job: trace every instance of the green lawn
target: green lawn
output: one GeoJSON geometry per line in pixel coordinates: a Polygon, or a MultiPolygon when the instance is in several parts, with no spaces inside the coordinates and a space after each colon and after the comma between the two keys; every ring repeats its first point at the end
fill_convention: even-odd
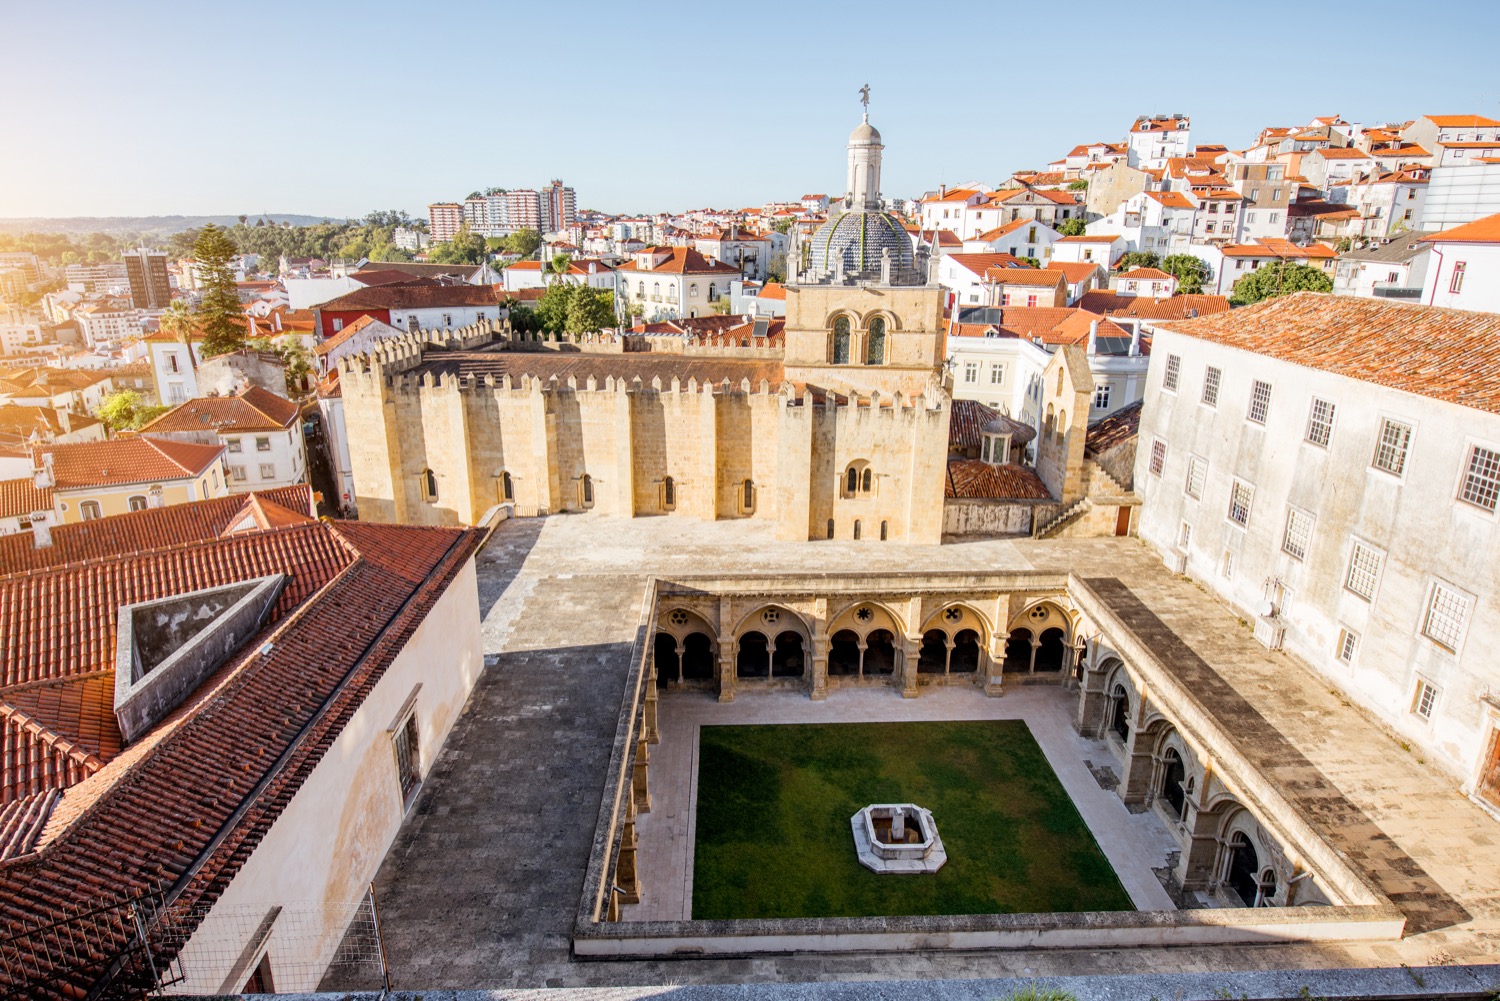
{"type": "Polygon", "coordinates": [[[692,914],[694,919],[1008,913],[1132,909],[1130,900],[1023,721],[717,726],[701,729],[692,914]],[[932,810],[949,858],[937,874],[878,875],[861,867],[855,854],[849,818],[865,804],[911,802],[932,810]]]}

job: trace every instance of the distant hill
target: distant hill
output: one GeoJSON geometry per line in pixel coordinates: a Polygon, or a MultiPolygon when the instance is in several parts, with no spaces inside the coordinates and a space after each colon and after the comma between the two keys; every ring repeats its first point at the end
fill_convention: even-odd
{"type": "MultiPolygon", "coordinates": [[[[0,233],[20,233],[29,232],[80,235],[99,232],[117,236],[134,235],[165,237],[177,232],[200,227],[208,223],[226,226],[237,225],[238,215],[124,217],[0,218],[0,233]]],[[[326,221],[341,222],[340,217],[269,213],[263,216],[269,221],[303,226],[319,224],[326,221]]],[[[249,215],[250,225],[262,215],[249,215]]]]}

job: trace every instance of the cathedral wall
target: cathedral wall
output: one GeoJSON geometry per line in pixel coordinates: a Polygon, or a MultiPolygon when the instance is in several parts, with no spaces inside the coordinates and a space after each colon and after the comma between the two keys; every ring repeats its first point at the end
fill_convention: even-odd
{"type": "Polygon", "coordinates": [[[774,393],[756,391],[748,394],[737,392],[715,397],[716,478],[718,483],[717,518],[757,517],[774,519],[778,516],[777,490],[781,412],[780,397],[774,393]],[[751,483],[751,506],[744,505],[744,485],[747,478],[751,483]]]}
{"type": "Polygon", "coordinates": [[[914,396],[931,382],[942,362],[942,289],[934,287],[805,285],[788,287],[785,338],[786,377],[793,382],[805,382],[843,392],[879,392],[888,395],[898,391],[914,396]],[[849,316],[851,332],[850,364],[834,366],[831,362],[831,331],[836,314],[849,316]],[[867,365],[869,322],[878,315],[886,319],[886,341],[883,363],[867,365]]]}
{"type": "Polygon", "coordinates": [[[560,388],[551,392],[551,410],[555,417],[555,458],[558,490],[556,510],[577,511],[589,509],[616,516],[628,517],[634,515],[633,434],[629,395],[621,389],[583,390],[560,388]],[[589,477],[593,490],[592,504],[586,494],[585,477],[589,477]]]}

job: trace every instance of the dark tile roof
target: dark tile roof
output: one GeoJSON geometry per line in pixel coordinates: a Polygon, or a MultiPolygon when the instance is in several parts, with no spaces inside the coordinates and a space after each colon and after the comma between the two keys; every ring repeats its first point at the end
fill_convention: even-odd
{"type": "Polygon", "coordinates": [[[1051,498],[1046,486],[1031,468],[1016,464],[995,465],[976,459],[955,459],[948,460],[945,487],[945,497],[957,499],[1046,500],[1051,498]]]}
{"type": "Polygon", "coordinates": [[[1137,401],[1129,405],[1121,408],[1089,425],[1086,435],[1085,449],[1087,454],[1099,454],[1137,436],[1143,403],[1137,401]]]}
{"type": "MultiPolygon", "coordinates": [[[[82,781],[84,769],[14,772],[19,784],[6,792],[13,802],[68,784],[39,837],[7,810],[0,814],[0,833],[29,839],[35,851],[0,865],[0,920],[44,926],[106,895],[128,896],[172,884],[187,935],[222,893],[478,546],[479,531],[333,522],[317,522],[0,579],[0,636],[4,643],[1,699],[13,713],[35,681],[77,683],[112,672],[118,607],[125,603],[282,572],[290,576],[266,627],[165,719],[82,781]],[[273,630],[276,642],[266,651],[261,640],[273,630]]],[[[39,970],[45,978],[30,987],[37,998],[81,997],[132,934],[127,920],[91,927],[89,957],[58,951],[58,929],[10,940],[11,959],[39,970]]],[[[76,697],[51,696],[50,717],[61,726],[92,711],[85,692],[76,697]]],[[[68,738],[53,732],[55,747],[68,738]]],[[[87,748],[67,748],[74,758],[87,748]]]]}
{"type": "Polygon", "coordinates": [[[1005,416],[996,410],[973,400],[955,399],[951,401],[949,445],[950,449],[978,449],[981,445],[981,434],[987,425],[997,424],[999,433],[1012,435],[1013,444],[1025,444],[1035,437],[1036,431],[1029,426],[1005,416]]]}
{"type": "Polygon", "coordinates": [[[1311,292],[1297,292],[1221,314],[1157,327],[1349,378],[1492,413],[1500,413],[1500,357],[1493,348],[1500,336],[1500,315],[1311,292]]]}
{"type": "Polygon", "coordinates": [[[323,313],[364,309],[386,309],[390,310],[498,305],[506,295],[503,286],[458,284],[454,285],[441,285],[422,282],[381,285],[358,289],[315,307],[323,313]]]}

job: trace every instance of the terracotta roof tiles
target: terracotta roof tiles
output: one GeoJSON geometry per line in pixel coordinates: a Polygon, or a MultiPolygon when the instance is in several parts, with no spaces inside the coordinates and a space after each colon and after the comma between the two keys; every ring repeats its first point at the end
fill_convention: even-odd
{"type": "Polygon", "coordinates": [[[0,481],[0,518],[27,517],[33,512],[53,509],[53,491],[49,488],[36,488],[34,477],[27,477],[0,481]]]}
{"type": "Polygon", "coordinates": [[[257,386],[252,386],[233,397],[205,397],[189,400],[145,425],[141,430],[146,434],[153,432],[179,432],[209,430],[230,433],[286,430],[297,418],[300,409],[297,404],[257,386]]]}
{"type": "Polygon", "coordinates": [[[1013,463],[997,465],[975,459],[955,459],[948,460],[944,494],[946,498],[1013,500],[1050,500],[1051,496],[1045,485],[1031,468],[1013,463]]]}
{"type": "Polygon", "coordinates": [[[1086,434],[1085,448],[1087,454],[1098,454],[1104,452],[1137,436],[1144,401],[1138,401],[1121,408],[1089,425],[1086,434]]]}
{"type": "Polygon", "coordinates": [[[142,436],[108,441],[48,445],[42,450],[53,457],[55,485],[58,489],[181,479],[195,477],[207,471],[222,454],[225,446],[179,442],[142,436]]]}
{"type": "Polygon", "coordinates": [[[1453,228],[1430,234],[1421,238],[1421,242],[1488,243],[1500,243],[1500,214],[1495,214],[1453,228]]]}

